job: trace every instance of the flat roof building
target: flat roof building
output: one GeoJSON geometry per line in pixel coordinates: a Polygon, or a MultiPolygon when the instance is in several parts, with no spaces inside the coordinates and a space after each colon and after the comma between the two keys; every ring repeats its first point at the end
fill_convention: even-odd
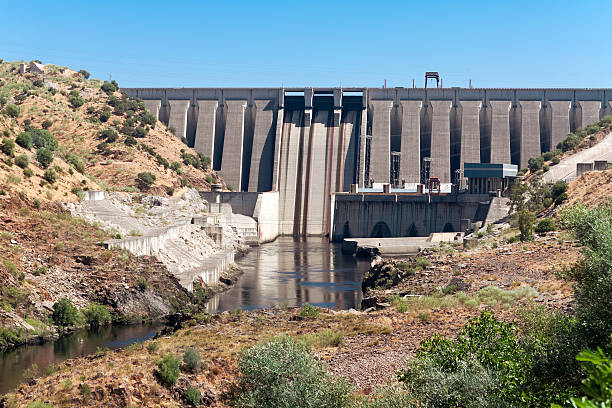
{"type": "Polygon", "coordinates": [[[517,165],[501,163],[464,163],[464,177],[468,179],[468,192],[474,194],[484,194],[492,192],[503,192],[509,187],[513,179],[517,177],[518,169],[517,165]]]}

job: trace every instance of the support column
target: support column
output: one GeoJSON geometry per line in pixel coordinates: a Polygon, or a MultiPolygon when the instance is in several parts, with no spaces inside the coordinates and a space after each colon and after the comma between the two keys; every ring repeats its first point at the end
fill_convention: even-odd
{"type": "Polygon", "coordinates": [[[540,132],[540,127],[539,114],[541,105],[540,101],[520,101],[522,116],[520,143],[520,168],[526,168],[530,158],[539,156],[541,155],[540,132]]]}
{"type": "Polygon", "coordinates": [[[353,111],[347,111],[343,119],[341,133],[341,137],[339,141],[341,145],[340,152],[340,160],[337,185],[336,191],[348,192],[350,189],[350,185],[355,183],[356,165],[355,155],[356,157],[358,127],[357,124],[357,115],[361,112],[353,111]]]}
{"type": "Polygon", "coordinates": [[[148,111],[157,119],[159,119],[159,113],[161,106],[161,100],[143,100],[144,103],[148,111]]]}
{"type": "Polygon", "coordinates": [[[393,104],[393,100],[371,100],[373,114],[372,117],[372,141],[370,157],[370,176],[376,183],[390,183],[390,114],[393,104]]]}
{"type": "Polygon", "coordinates": [[[233,187],[235,191],[240,191],[241,185],[243,148],[245,109],[247,104],[247,100],[226,100],[227,110],[226,122],[221,167],[221,174],[226,185],[233,187]]]}
{"type": "Polygon", "coordinates": [[[461,133],[460,168],[463,172],[464,167],[464,163],[480,163],[480,129],[479,120],[482,103],[481,101],[461,101],[462,110],[461,133]]]}
{"type": "Polygon", "coordinates": [[[284,110],[280,105],[275,113],[276,122],[275,133],[273,174],[272,179],[272,191],[279,191],[279,176],[280,172],[281,152],[281,141],[283,136],[284,122],[284,110]]]}
{"type": "Polygon", "coordinates": [[[511,101],[490,101],[492,112],[491,137],[490,144],[491,150],[490,163],[511,163],[510,137],[509,118],[509,114],[512,103],[511,101]]]}
{"type": "Polygon", "coordinates": [[[365,107],[361,112],[361,118],[358,138],[359,142],[358,171],[358,185],[360,188],[364,188],[367,181],[365,178],[365,166],[366,146],[367,124],[367,110],[365,107]]]}
{"type": "Polygon", "coordinates": [[[431,165],[430,176],[435,177],[440,177],[440,183],[451,183],[450,172],[450,110],[452,105],[452,101],[438,101],[434,100],[430,102],[433,110],[432,115],[431,150],[431,165]]]}
{"type": "Polygon", "coordinates": [[[399,100],[402,107],[402,121],[401,140],[400,163],[400,180],[404,180],[409,183],[420,183],[420,114],[422,106],[422,101],[399,100]]]}
{"type": "Polygon", "coordinates": [[[290,235],[294,233],[296,194],[297,186],[299,182],[298,177],[298,167],[299,143],[303,111],[298,110],[291,112],[286,112],[286,121],[283,125],[282,138],[280,149],[279,188],[280,234],[285,235],[290,235]]]}
{"type": "Polygon", "coordinates": [[[599,113],[601,106],[601,101],[579,101],[582,109],[581,128],[585,128],[590,125],[598,121],[599,121],[599,113]]]}
{"type": "Polygon", "coordinates": [[[254,134],[251,157],[248,191],[257,191],[259,192],[271,190],[272,170],[274,158],[274,141],[276,130],[274,123],[275,113],[273,99],[257,99],[252,102],[256,110],[255,117],[254,134]]]}
{"type": "Polygon", "coordinates": [[[328,189],[328,168],[331,164],[329,161],[331,156],[328,150],[329,146],[328,141],[328,129],[329,111],[325,110],[319,110],[315,114],[312,124],[311,139],[309,148],[310,152],[309,159],[309,165],[307,168],[307,191],[305,195],[307,200],[304,210],[306,215],[306,235],[322,235],[324,226],[325,210],[327,200],[326,193],[328,189]]]}
{"type": "Polygon", "coordinates": [[[186,137],[187,117],[187,112],[189,107],[190,101],[188,100],[169,100],[168,102],[170,106],[170,114],[168,126],[175,128],[176,132],[176,136],[180,138],[186,137]]]}
{"type": "Polygon", "coordinates": [[[218,100],[198,100],[198,114],[194,146],[195,151],[203,154],[211,159],[211,168],[213,167],[214,149],[214,142],[216,126],[216,117],[218,105],[218,100]]]}
{"type": "Polygon", "coordinates": [[[307,217],[308,199],[311,186],[310,177],[310,172],[312,157],[311,151],[312,145],[312,126],[313,120],[312,99],[307,97],[305,99],[306,104],[299,134],[299,162],[298,177],[297,181],[298,185],[298,194],[296,194],[296,208],[295,217],[296,221],[295,235],[307,236],[307,217]]]}
{"type": "Polygon", "coordinates": [[[551,143],[550,150],[553,151],[556,149],[558,143],[565,139],[565,138],[570,132],[570,119],[571,101],[550,101],[549,104],[552,110],[551,121],[551,143]]]}

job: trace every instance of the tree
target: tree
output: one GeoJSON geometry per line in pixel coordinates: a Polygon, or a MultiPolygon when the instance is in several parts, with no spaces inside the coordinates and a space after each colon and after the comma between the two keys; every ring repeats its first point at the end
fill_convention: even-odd
{"type": "Polygon", "coordinates": [[[87,322],[91,327],[95,328],[103,325],[108,324],[112,321],[111,315],[107,307],[96,303],[90,303],[83,311],[83,313],[87,322]]]}
{"type": "Polygon", "coordinates": [[[87,71],[83,69],[81,70],[79,70],[79,72],[84,78],[85,79],[89,79],[90,75],[91,74],[87,71]]]}
{"type": "Polygon", "coordinates": [[[142,172],[137,175],[137,182],[140,190],[148,190],[154,183],[156,179],[155,175],[149,172],[142,172]]]}
{"type": "Polygon", "coordinates": [[[36,158],[37,160],[43,168],[47,168],[53,161],[53,153],[50,149],[43,147],[36,150],[36,158]]]}
{"type": "Polygon", "coordinates": [[[53,309],[52,318],[56,325],[62,327],[66,327],[75,325],[78,321],[78,311],[77,309],[68,298],[62,298],[57,302],[53,305],[53,309]]]}
{"type": "Polygon", "coordinates": [[[4,138],[0,147],[0,148],[4,154],[10,157],[14,157],[14,153],[15,143],[10,139],[4,138]]]}
{"type": "Polygon", "coordinates": [[[24,148],[29,150],[33,147],[33,143],[31,134],[28,132],[22,132],[17,136],[16,141],[16,143],[20,146],[24,148]]]}
{"type": "Polygon", "coordinates": [[[518,212],[518,219],[520,234],[520,241],[529,241],[533,239],[534,225],[535,219],[536,219],[535,215],[531,212],[525,209],[518,212]]]}

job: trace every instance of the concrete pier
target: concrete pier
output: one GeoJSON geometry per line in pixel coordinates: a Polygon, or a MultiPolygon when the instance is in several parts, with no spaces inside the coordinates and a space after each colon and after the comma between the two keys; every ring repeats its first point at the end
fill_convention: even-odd
{"type": "Polygon", "coordinates": [[[270,99],[255,99],[253,104],[256,111],[255,115],[254,136],[251,155],[248,191],[268,191],[272,189],[272,177],[274,158],[274,143],[276,131],[274,101],[270,99]]]}
{"type": "Polygon", "coordinates": [[[169,126],[174,127],[176,131],[175,134],[178,138],[186,137],[187,119],[187,112],[191,101],[181,100],[169,100],[170,109],[169,126]]]}
{"type": "Polygon", "coordinates": [[[510,121],[509,115],[511,106],[511,101],[490,101],[492,116],[490,146],[491,155],[490,160],[491,163],[511,163],[510,137],[510,129],[509,125],[510,121]]]}
{"type": "Polygon", "coordinates": [[[463,101],[461,104],[462,110],[461,133],[461,138],[460,167],[463,171],[463,165],[465,162],[472,163],[480,163],[480,129],[479,120],[482,103],[481,101],[463,101]]]}
{"type": "Polygon", "coordinates": [[[586,127],[591,124],[599,120],[599,116],[601,105],[601,101],[580,101],[580,105],[582,109],[581,121],[579,127],[586,127]]]}
{"type": "Polygon", "coordinates": [[[296,196],[296,188],[299,181],[297,176],[298,170],[298,160],[300,135],[302,120],[302,111],[290,111],[285,114],[289,122],[285,122],[282,134],[280,167],[279,178],[279,198],[280,208],[279,225],[280,234],[285,235],[292,235],[294,231],[295,208],[296,196]]]}
{"type": "Polygon", "coordinates": [[[372,112],[372,144],[370,156],[371,157],[370,170],[370,176],[375,182],[386,183],[390,183],[390,155],[391,151],[390,146],[391,141],[390,124],[390,115],[393,104],[393,100],[371,100],[372,112]]]}
{"type": "Polygon", "coordinates": [[[520,153],[520,163],[519,168],[526,168],[529,158],[538,156],[541,154],[540,135],[540,126],[539,115],[541,104],[539,101],[521,101],[521,116],[520,153]]]}
{"type": "Polygon", "coordinates": [[[214,154],[214,139],[216,128],[216,119],[218,104],[218,100],[198,100],[198,113],[197,122],[194,145],[194,150],[199,153],[203,154],[211,159],[211,168],[214,164],[213,162],[214,154]]]}
{"type": "Polygon", "coordinates": [[[143,100],[148,111],[157,119],[159,119],[159,113],[161,106],[161,100],[143,100]]]}
{"type": "Polygon", "coordinates": [[[227,110],[227,114],[221,168],[221,174],[227,186],[232,188],[236,191],[241,191],[243,147],[246,101],[244,100],[226,100],[227,110]]]}
{"type": "Polygon", "coordinates": [[[310,155],[309,162],[310,166],[307,170],[307,191],[304,192],[307,198],[305,206],[306,216],[305,226],[308,235],[322,235],[324,228],[324,219],[326,203],[329,200],[325,192],[328,191],[327,168],[331,156],[328,152],[327,145],[329,111],[324,110],[316,111],[312,124],[312,136],[310,144],[310,155]]]}
{"type": "Polygon", "coordinates": [[[452,101],[434,101],[430,102],[433,110],[432,119],[431,144],[431,167],[430,176],[435,177],[440,177],[441,183],[451,183],[450,170],[450,124],[449,117],[452,101]]]}
{"type": "Polygon", "coordinates": [[[357,120],[357,112],[352,110],[345,113],[342,123],[341,137],[339,141],[340,147],[340,158],[337,187],[336,191],[342,191],[346,192],[350,190],[350,185],[355,182],[357,173],[356,158],[359,128],[357,120]]]}
{"type": "Polygon", "coordinates": [[[571,101],[550,101],[549,104],[552,110],[551,129],[551,137],[550,150],[554,151],[558,143],[565,139],[565,138],[570,132],[570,119],[571,101]]]}
{"type": "Polygon", "coordinates": [[[402,110],[401,148],[400,157],[400,179],[404,180],[408,183],[420,183],[420,118],[422,105],[422,101],[401,100],[400,103],[402,110]]]}

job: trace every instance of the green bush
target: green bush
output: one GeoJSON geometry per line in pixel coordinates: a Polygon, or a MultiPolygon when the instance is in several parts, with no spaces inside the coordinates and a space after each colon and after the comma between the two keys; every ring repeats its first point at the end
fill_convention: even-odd
{"type": "Polygon", "coordinates": [[[180,362],[179,358],[176,357],[171,354],[166,354],[162,360],[158,364],[158,368],[156,374],[161,383],[167,387],[171,387],[175,385],[178,379],[180,372],[179,373],[180,362]]]}
{"type": "Polygon", "coordinates": [[[100,113],[99,118],[102,123],[103,123],[107,122],[110,118],[111,117],[111,113],[110,109],[106,108],[100,113]]]}
{"type": "Polygon", "coordinates": [[[544,161],[550,161],[554,157],[554,153],[551,151],[549,151],[542,154],[542,159],[543,157],[544,161]]]}
{"type": "Polygon", "coordinates": [[[83,69],[82,69],[78,71],[83,77],[85,79],[89,79],[90,75],[91,74],[87,71],[83,69]]]}
{"type": "Polygon", "coordinates": [[[52,318],[54,322],[57,326],[64,327],[74,326],[79,322],[79,318],[78,311],[76,308],[68,298],[62,298],[53,305],[53,309],[52,318]]]}
{"type": "Polygon", "coordinates": [[[309,303],[305,303],[300,310],[299,315],[301,317],[317,317],[319,313],[317,309],[309,303]]]}
{"type": "Polygon", "coordinates": [[[541,157],[533,157],[528,160],[528,167],[531,172],[535,172],[540,169],[541,169],[544,163],[544,159],[541,157]]]}
{"type": "Polygon", "coordinates": [[[198,351],[191,347],[184,352],[183,357],[183,362],[189,372],[195,373],[199,372],[202,363],[200,355],[198,351]]]}
{"type": "Polygon", "coordinates": [[[556,226],[553,219],[549,217],[547,217],[541,220],[540,220],[535,228],[535,232],[539,233],[543,233],[556,230],[556,226]]]}
{"type": "Polygon", "coordinates": [[[9,116],[15,118],[20,116],[21,112],[21,108],[18,106],[14,104],[9,104],[5,107],[4,112],[9,116]]]}
{"type": "Polygon", "coordinates": [[[559,205],[564,201],[568,199],[568,197],[567,193],[563,192],[565,193],[560,194],[556,199],[555,197],[554,203],[557,205],[559,205]]]}
{"type": "Polygon", "coordinates": [[[77,155],[73,154],[69,154],[67,157],[66,161],[72,166],[80,173],[83,174],[85,171],[85,166],[83,162],[77,155]]]}
{"type": "Polygon", "coordinates": [[[159,346],[160,345],[156,342],[155,342],[151,341],[153,342],[148,342],[146,347],[149,352],[155,352],[158,350],[159,346]]]}
{"type": "Polygon", "coordinates": [[[552,158],[551,165],[556,165],[560,163],[560,159],[556,156],[552,158]]]}
{"type": "Polygon", "coordinates": [[[132,136],[127,136],[124,142],[125,145],[129,146],[133,146],[137,145],[137,143],[136,139],[132,136]]]}
{"type": "Polygon", "coordinates": [[[534,224],[536,218],[534,214],[527,210],[522,210],[518,212],[518,221],[520,233],[520,241],[528,241],[533,240],[534,224]]]}
{"type": "Polygon", "coordinates": [[[41,129],[30,129],[29,132],[31,136],[34,147],[39,148],[43,147],[53,151],[57,150],[58,146],[58,142],[56,138],[47,130],[41,129]]]}
{"type": "Polygon", "coordinates": [[[24,148],[29,150],[33,147],[33,143],[31,134],[28,132],[22,132],[17,136],[16,141],[16,143],[20,146],[24,148]]]}
{"type": "Polygon", "coordinates": [[[149,172],[142,172],[137,175],[137,180],[138,186],[141,191],[148,190],[154,183],[156,179],[155,175],[149,172]]]}
{"type": "Polygon", "coordinates": [[[102,86],[101,85],[101,90],[108,94],[110,94],[117,91],[118,89],[118,85],[114,80],[110,82],[106,81],[105,80],[102,86]]]}
{"type": "Polygon", "coordinates": [[[53,123],[51,120],[44,120],[41,125],[43,129],[47,129],[51,127],[53,123]]]}
{"type": "Polygon", "coordinates": [[[562,180],[558,180],[560,181],[555,182],[551,191],[552,196],[553,200],[555,200],[561,195],[566,192],[568,188],[568,184],[564,181],[562,180]]]}
{"type": "Polygon", "coordinates": [[[185,399],[188,404],[192,406],[196,407],[200,405],[201,395],[200,391],[197,388],[190,386],[185,390],[184,397],[185,399]]]}
{"type": "Polygon", "coordinates": [[[13,158],[14,154],[15,144],[11,139],[4,138],[1,145],[0,146],[0,150],[6,155],[13,158]]]}
{"type": "Polygon", "coordinates": [[[93,328],[96,328],[111,323],[112,319],[110,312],[107,307],[96,303],[91,303],[83,310],[83,314],[87,323],[93,328]]]}
{"type": "Polygon", "coordinates": [[[305,406],[306,401],[309,407],[324,407],[328,408],[343,407],[348,406],[350,386],[343,379],[329,375],[322,364],[312,355],[307,347],[284,335],[261,343],[243,352],[238,363],[238,369],[240,376],[237,384],[230,397],[231,407],[285,408],[305,406]]]}
{"type": "Polygon", "coordinates": [[[25,177],[29,178],[33,176],[33,171],[31,169],[27,168],[23,170],[23,173],[25,177]]]}
{"type": "Polygon", "coordinates": [[[71,90],[68,96],[68,100],[71,105],[75,108],[78,108],[84,104],[85,102],[78,91],[74,90],[71,90]]]}
{"type": "Polygon", "coordinates": [[[15,164],[20,167],[20,168],[25,169],[28,167],[29,163],[29,157],[23,153],[15,158],[15,164]]]}
{"type": "Polygon", "coordinates": [[[181,163],[177,162],[172,162],[170,165],[170,169],[176,172],[180,175],[182,172],[181,163]]]}
{"type": "Polygon", "coordinates": [[[100,134],[100,138],[105,140],[107,143],[111,143],[116,141],[118,139],[118,135],[116,131],[112,129],[104,129],[100,134]]]}
{"type": "Polygon", "coordinates": [[[549,165],[545,164],[544,164],[542,168],[543,172],[548,172],[550,169],[549,165]]]}
{"type": "Polygon", "coordinates": [[[59,177],[55,170],[51,168],[47,168],[44,172],[44,179],[51,184],[55,183],[58,179],[59,177]]]}
{"type": "Polygon", "coordinates": [[[558,143],[557,148],[560,149],[564,152],[570,151],[571,150],[575,148],[580,143],[581,139],[578,135],[571,133],[564,139],[564,140],[558,143]]]}
{"type": "Polygon", "coordinates": [[[133,136],[136,138],[143,138],[147,136],[148,132],[144,127],[139,126],[135,128],[133,132],[133,136]]]}

